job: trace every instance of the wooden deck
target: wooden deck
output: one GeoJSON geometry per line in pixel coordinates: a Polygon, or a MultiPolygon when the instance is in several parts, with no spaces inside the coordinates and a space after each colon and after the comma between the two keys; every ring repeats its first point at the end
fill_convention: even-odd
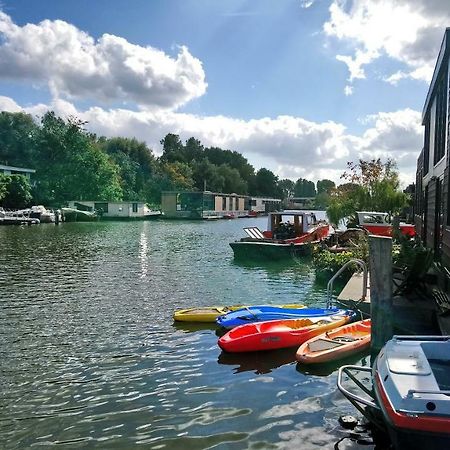
{"type": "MultiPolygon", "coordinates": [[[[416,296],[412,296],[407,298],[402,296],[396,296],[393,298],[394,310],[394,319],[395,333],[400,334],[431,335],[441,335],[436,319],[436,308],[433,299],[426,299],[416,296]]],[[[370,317],[370,278],[368,281],[368,291],[365,301],[361,303],[363,278],[362,274],[354,274],[347,283],[337,298],[336,303],[340,306],[352,309],[356,307],[361,311],[364,317],[370,317]]]]}

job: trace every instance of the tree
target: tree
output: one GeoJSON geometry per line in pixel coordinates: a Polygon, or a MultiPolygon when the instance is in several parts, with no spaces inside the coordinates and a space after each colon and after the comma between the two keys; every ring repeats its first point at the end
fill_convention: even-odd
{"type": "Polygon", "coordinates": [[[33,142],[33,137],[38,127],[33,120],[32,116],[24,113],[10,113],[4,111],[0,113],[0,163],[13,166],[26,167],[34,166],[35,158],[36,157],[33,142]]]}
{"type": "Polygon", "coordinates": [[[148,179],[156,173],[156,161],[151,149],[149,149],[145,143],[137,141],[136,139],[124,138],[120,138],[102,139],[98,140],[99,145],[109,156],[119,169],[120,181],[123,192],[123,199],[128,200],[145,199],[145,185],[148,179]]]}
{"type": "Polygon", "coordinates": [[[0,173],[0,204],[5,196],[7,195],[8,191],[9,180],[9,176],[0,173]]]}
{"type": "Polygon", "coordinates": [[[371,210],[375,211],[386,212],[392,215],[401,211],[408,201],[408,195],[402,192],[399,187],[399,180],[395,162],[389,158],[384,164],[380,159],[375,159],[368,161],[360,160],[356,163],[350,162],[347,164],[348,170],[341,177],[349,182],[331,191],[330,204],[327,210],[327,214],[331,222],[337,225],[341,220],[355,215],[357,210],[371,210]]]}
{"type": "Polygon", "coordinates": [[[82,128],[85,123],[75,118],[64,120],[58,117],[52,112],[48,112],[42,118],[41,125],[35,133],[34,144],[36,151],[36,175],[35,198],[39,203],[50,204],[60,204],[70,199],[87,199],[111,201],[122,200],[122,189],[120,183],[119,169],[102,149],[100,144],[95,141],[93,136],[82,128]]]}
{"type": "Polygon", "coordinates": [[[326,193],[330,193],[331,190],[335,188],[335,184],[333,181],[326,179],[321,180],[317,181],[317,194],[326,193]]]}
{"type": "Polygon", "coordinates": [[[187,163],[184,152],[184,147],[178,135],[173,134],[169,133],[160,142],[163,147],[163,153],[161,156],[161,162],[166,163],[182,162],[187,163]]]}
{"type": "Polygon", "coordinates": [[[179,162],[175,162],[173,163],[168,163],[164,164],[162,168],[164,172],[171,184],[170,189],[177,190],[191,190],[194,188],[194,184],[192,176],[192,170],[188,164],[179,162]]]}
{"type": "Polygon", "coordinates": [[[229,166],[228,164],[223,164],[218,167],[218,172],[223,178],[223,188],[222,192],[226,193],[230,193],[247,194],[247,183],[242,179],[238,170],[229,166]]]}
{"type": "Polygon", "coordinates": [[[209,162],[210,161],[206,158],[199,161],[194,161],[192,165],[194,185],[197,190],[202,191],[206,188],[206,190],[218,192],[222,192],[224,187],[225,180],[219,170],[218,166],[209,162]]]}
{"type": "Polygon", "coordinates": [[[295,185],[295,189],[294,191],[295,197],[315,197],[316,193],[315,186],[314,182],[308,180],[306,179],[300,178],[296,181],[295,185]]]}
{"type": "Polygon", "coordinates": [[[22,175],[2,175],[0,179],[0,198],[2,190],[4,194],[1,203],[4,208],[21,209],[29,206],[32,199],[30,182],[26,176],[22,175]]]}
{"type": "Polygon", "coordinates": [[[256,195],[268,197],[277,197],[279,193],[278,190],[278,178],[272,171],[262,168],[257,171],[255,179],[255,183],[256,195]]]}
{"type": "Polygon", "coordinates": [[[283,179],[278,181],[278,190],[281,194],[281,199],[283,200],[294,196],[295,188],[295,184],[292,180],[288,179],[283,179]]]}

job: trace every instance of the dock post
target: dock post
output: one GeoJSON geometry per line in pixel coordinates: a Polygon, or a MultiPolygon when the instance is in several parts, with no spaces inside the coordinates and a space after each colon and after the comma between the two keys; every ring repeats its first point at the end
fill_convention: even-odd
{"type": "Polygon", "coordinates": [[[393,311],[392,288],[392,238],[381,236],[369,235],[369,252],[371,311],[371,347],[372,353],[378,352],[387,341],[393,337],[393,311]]]}

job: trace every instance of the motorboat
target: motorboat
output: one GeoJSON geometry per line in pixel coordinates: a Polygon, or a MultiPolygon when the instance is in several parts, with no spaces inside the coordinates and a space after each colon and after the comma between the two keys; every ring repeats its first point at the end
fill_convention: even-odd
{"type": "Polygon", "coordinates": [[[354,373],[350,378],[359,370],[367,372],[367,368],[355,366],[344,366],[340,368],[338,379],[338,388],[357,408],[365,407],[359,411],[368,413],[368,419],[375,417],[386,427],[393,445],[397,449],[419,449],[434,450],[450,448],[450,336],[394,336],[393,340],[388,341],[376,358],[372,370],[372,389],[364,392],[373,392],[372,399],[367,399],[344,386],[344,374],[354,373]]]}
{"type": "Polygon", "coordinates": [[[281,212],[271,212],[268,216],[268,225],[267,230],[262,231],[257,227],[245,227],[244,231],[248,236],[229,244],[233,250],[235,258],[244,259],[282,259],[294,256],[300,256],[311,253],[312,244],[317,243],[327,238],[330,232],[329,224],[325,221],[321,220],[317,220],[315,213],[311,212],[295,210],[288,210],[281,212]]]}
{"type": "MultiPolygon", "coordinates": [[[[363,211],[361,212],[357,212],[358,225],[369,232],[371,234],[392,237],[393,229],[393,225],[391,221],[389,213],[379,212],[371,212],[363,211]]],[[[400,233],[410,237],[415,237],[415,225],[401,222],[399,224],[400,233]]]]}

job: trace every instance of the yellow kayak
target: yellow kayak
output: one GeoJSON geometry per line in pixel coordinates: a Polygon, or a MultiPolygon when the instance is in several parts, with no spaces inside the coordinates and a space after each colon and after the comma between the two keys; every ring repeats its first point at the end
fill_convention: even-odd
{"type": "MultiPolygon", "coordinates": [[[[174,321],[193,322],[215,322],[216,318],[229,312],[248,307],[244,305],[233,305],[229,306],[211,306],[181,309],[174,312],[173,317],[174,321]]],[[[305,305],[293,304],[287,304],[283,305],[271,305],[285,308],[305,308],[305,305]]]]}

